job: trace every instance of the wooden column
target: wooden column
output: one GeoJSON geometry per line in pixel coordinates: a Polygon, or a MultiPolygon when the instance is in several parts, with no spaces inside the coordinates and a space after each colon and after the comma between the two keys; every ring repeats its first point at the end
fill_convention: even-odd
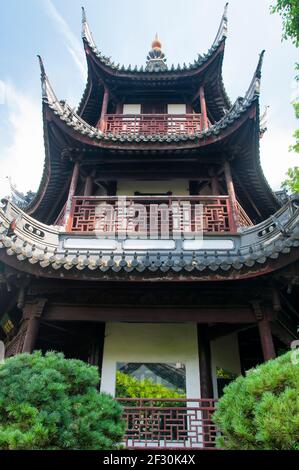
{"type": "Polygon", "coordinates": [[[32,353],[35,347],[37,339],[40,323],[40,319],[45,305],[47,300],[45,299],[36,299],[35,301],[26,303],[23,310],[23,319],[28,321],[24,341],[22,351],[24,353],[32,353]]]}
{"type": "Polygon", "coordinates": [[[224,164],[224,171],[226,182],[228,193],[230,199],[231,207],[233,218],[236,228],[238,227],[237,201],[231,172],[230,164],[227,160],[224,164]]]}
{"type": "Polygon", "coordinates": [[[123,102],[118,102],[116,106],[116,114],[122,114],[123,112],[123,102]]]}
{"type": "Polygon", "coordinates": [[[79,163],[78,161],[74,164],[72,176],[68,196],[66,204],[64,216],[63,223],[65,227],[69,224],[69,220],[71,211],[73,197],[74,197],[78,181],[79,173],[79,163]]]}
{"type": "Polygon", "coordinates": [[[276,357],[276,356],[271,329],[270,322],[267,318],[263,318],[258,321],[258,326],[261,343],[263,352],[264,361],[267,361],[276,357]]]}
{"type": "Polygon", "coordinates": [[[109,90],[106,86],[104,89],[103,101],[102,104],[101,114],[99,124],[99,129],[103,132],[105,129],[105,117],[107,113],[109,100],[109,90]]]}
{"type": "Polygon", "coordinates": [[[202,399],[207,398],[213,398],[214,394],[213,393],[212,370],[211,363],[211,357],[210,340],[208,334],[208,326],[204,324],[197,324],[198,349],[199,357],[200,375],[201,397],[202,399]]]}
{"type": "Polygon", "coordinates": [[[102,372],[104,353],[105,338],[106,328],[106,323],[102,323],[100,329],[100,334],[98,339],[99,343],[99,350],[98,361],[98,365],[100,376],[101,378],[102,376],[102,372]]]}
{"type": "Polygon", "coordinates": [[[201,86],[199,91],[200,99],[201,117],[201,127],[202,129],[206,129],[208,128],[208,124],[207,111],[205,97],[204,88],[205,87],[201,86]]]}
{"type": "Polygon", "coordinates": [[[215,175],[211,177],[211,183],[212,195],[220,195],[220,188],[219,183],[218,176],[215,175]]]}
{"type": "Polygon", "coordinates": [[[84,188],[84,196],[92,196],[93,188],[93,180],[92,176],[88,175],[86,178],[84,188]]]}
{"type": "Polygon", "coordinates": [[[38,334],[40,322],[40,319],[33,317],[28,320],[28,323],[24,341],[22,352],[25,353],[32,353],[34,349],[36,342],[38,334]]]}

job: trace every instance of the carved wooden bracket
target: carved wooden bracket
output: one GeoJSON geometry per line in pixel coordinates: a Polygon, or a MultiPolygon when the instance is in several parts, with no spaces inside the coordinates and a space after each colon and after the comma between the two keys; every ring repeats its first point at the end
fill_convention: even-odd
{"type": "Polygon", "coordinates": [[[264,318],[264,313],[261,305],[261,301],[259,300],[252,300],[251,303],[253,310],[255,316],[257,321],[263,320],[264,318]]]}
{"type": "Polygon", "coordinates": [[[37,318],[41,318],[47,299],[45,298],[38,298],[38,299],[31,301],[27,301],[23,309],[23,319],[37,318]]]}

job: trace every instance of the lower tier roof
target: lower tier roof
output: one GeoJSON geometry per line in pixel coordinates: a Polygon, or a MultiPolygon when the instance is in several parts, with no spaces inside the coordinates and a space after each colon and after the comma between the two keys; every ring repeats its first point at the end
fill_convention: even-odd
{"type": "Polygon", "coordinates": [[[299,259],[299,213],[298,200],[291,200],[272,217],[262,223],[242,230],[236,234],[221,234],[204,236],[203,245],[196,245],[196,240],[157,240],[149,246],[146,239],[140,247],[140,240],[110,240],[101,240],[94,235],[74,234],[66,233],[62,227],[47,226],[30,217],[8,201],[0,211],[0,261],[21,271],[49,278],[91,280],[168,280],[210,280],[214,281],[251,278],[274,271],[299,259]]]}

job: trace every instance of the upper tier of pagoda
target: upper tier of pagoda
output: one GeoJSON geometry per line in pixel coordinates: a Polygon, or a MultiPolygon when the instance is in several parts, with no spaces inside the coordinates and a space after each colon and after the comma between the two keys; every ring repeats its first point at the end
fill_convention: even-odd
{"type": "Polygon", "coordinates": [[[164,54],[158,47],[153,47],[148,56],[146,67],[127,66],[116,64],[110,58],[101,53],[96,45],[83,8],[82,35],[88,68],[88,79],[84,94],[77,113],[88,123],[95,126],[98,121],[101,107],[104,97],[105,86],[112,90],[112,112],[126,95],[136,99],[140,96],[143,100],[154,92],[177,101],[178,97],[182,96],[197,113],[199,109],[198,91],[201,85],[205,85],[205,97],[210,117],[213,122],[219,121],[231,106],[230,101],[225,91],[222,79],[222,67],[227,31],[227,3],[213,45],[206,54],[198,56],[191,65],[186,64],[168,67],[164,54]]]}

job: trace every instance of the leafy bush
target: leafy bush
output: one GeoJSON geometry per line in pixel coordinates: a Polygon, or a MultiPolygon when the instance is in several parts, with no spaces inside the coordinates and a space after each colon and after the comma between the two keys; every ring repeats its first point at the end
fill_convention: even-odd
{"type": "MultiPolygon", "coordinates": [[[[152,380],[148,379],[139,380],[127,374],[118,371],[116,377],[116,397],[133,398],[163,398],[167,399],[172,398],[185,398],[186,394],[180,391],[181,390],[170,389],[160,384],[155,384],[152,380]]],[[[156,402],[155,405],[158,406],[163,406],[163,402],[160,403],[156,402]]],[[[169,407],[169,402],[164,405],[169,407]]],[[[175,406],[175,403],[172,404],[175,406]]]]}
{"type": "Polygon", "coordinates": [[[90,366],[83,362],[78,360],[65,359],[62,353],[49,352],[44,357],[39,351],[31,354],[22,354],[7,360],[4,364],[0,365],[0,449],[103,449],[108,450],[116,448],[122,439],[124,431],[124,425],[121,419],[122,409],[118,403],[109,396],[98,392],[99,375],[96,367],[90,366]]]}
{"type": "Polygon", "coordinates": [[[223,434],[218,440],[218,446],[225,449],[278,450],[299,450],[299,366],[291,363],[290,352],[247,372],[246,377],[239,377],[224,389],[224,395],[220,400],[214,416],[215,423],[223,434]]]}

